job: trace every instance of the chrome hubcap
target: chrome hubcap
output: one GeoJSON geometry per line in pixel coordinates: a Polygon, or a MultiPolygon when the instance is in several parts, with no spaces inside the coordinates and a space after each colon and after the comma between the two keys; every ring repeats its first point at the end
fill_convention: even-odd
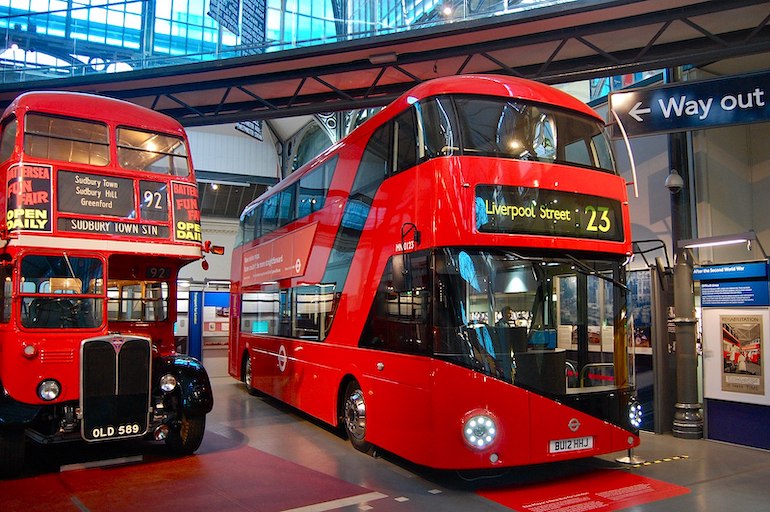
{"type": "Polygon", "coordinates": [[[247,388],[251,388],[252,381],[251,362],[250,357],[247,357],[246,360],[245,368],[244,373],[245,373],[244,377],[244,381],[247,387],[247,388]]]}
{"type": "Polygon", "coordinates": [[[360,389],[356,389],[347,398],[345,404],[345,421],[348,434],[352,437],[358,440],[363,440],[365,436],[366,424],[366,408],[363,395],[360,389]]]}

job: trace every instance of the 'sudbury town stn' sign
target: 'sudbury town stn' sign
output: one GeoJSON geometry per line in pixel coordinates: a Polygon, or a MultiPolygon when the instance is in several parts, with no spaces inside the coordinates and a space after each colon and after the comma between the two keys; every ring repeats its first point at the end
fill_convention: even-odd
{"type": "Polygon", "coordinates": [[[629,136],[645,135],[653,133],[703,129],[710,127],[770,121],[770,72],[695,82],[682,82],[666,86],[612,93],[609,97],[609,107],[617,114],[629,136]]]}

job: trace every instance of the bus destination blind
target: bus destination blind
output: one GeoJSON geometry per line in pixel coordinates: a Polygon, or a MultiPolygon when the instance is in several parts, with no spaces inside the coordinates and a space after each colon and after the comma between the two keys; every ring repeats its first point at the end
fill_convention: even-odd
{"type": "Polygon", "coordinates": [[[487,185],[476,186],[475,200],[476,226],[480,232],[495,233],[528,234],[617,241],[623,241],[622,211],[620,202],[607,198],[567,192],[534,188],[487,185]]]}
{"type": "Polygon", "coordinates": [[[61,170],[57,174],[57,227],[59,231],[78,233],[93,233],[159,239],[168,239],[170,235],[168,223],[169,212],[167,184],[143,180],[139,182],[139,192],[141,199],[137,201],[134,179],[61,170]]]}

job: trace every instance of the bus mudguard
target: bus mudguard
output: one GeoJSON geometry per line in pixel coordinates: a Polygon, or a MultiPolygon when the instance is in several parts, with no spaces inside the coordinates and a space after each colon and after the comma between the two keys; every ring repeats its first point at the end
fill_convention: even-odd
{"type": "Polygon", "coordinates": [[[205,414],[211,411],[213,407],[213,393],[208,375],[204,367],[197,359],[187,356],[160,357],[155,363],[154,373],[156,380],[166,374],[171,374],[176,377],[179,389],[181,405],[184,412],[188,414],[199,415],[205,414]]]}

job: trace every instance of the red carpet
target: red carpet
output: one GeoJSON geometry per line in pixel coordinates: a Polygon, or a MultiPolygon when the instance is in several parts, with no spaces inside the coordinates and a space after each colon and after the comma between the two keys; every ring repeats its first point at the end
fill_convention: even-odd
{"type": "Polygon", "coordinates": [[[691,492],[687,488],[656,480],[635,475],[623,470],[608,470],[595,470],[589,473],[565,478],[554,481],[513,488],[477,491],[481,496],[521,512],[587,512],[596,511],[609,512],[681,495],[691,492]]]}
{"type": "Polygon", "coordinates": [[[135,464],[46,474],[13,480],[0,481],[0,509],[5,512],[107,511],[111,512],[196,511],[253,511],[268,512],[279,511],[369,493],[367,489],[340,480],[246,446],[181,458],[155,457],[135,464]]]}

